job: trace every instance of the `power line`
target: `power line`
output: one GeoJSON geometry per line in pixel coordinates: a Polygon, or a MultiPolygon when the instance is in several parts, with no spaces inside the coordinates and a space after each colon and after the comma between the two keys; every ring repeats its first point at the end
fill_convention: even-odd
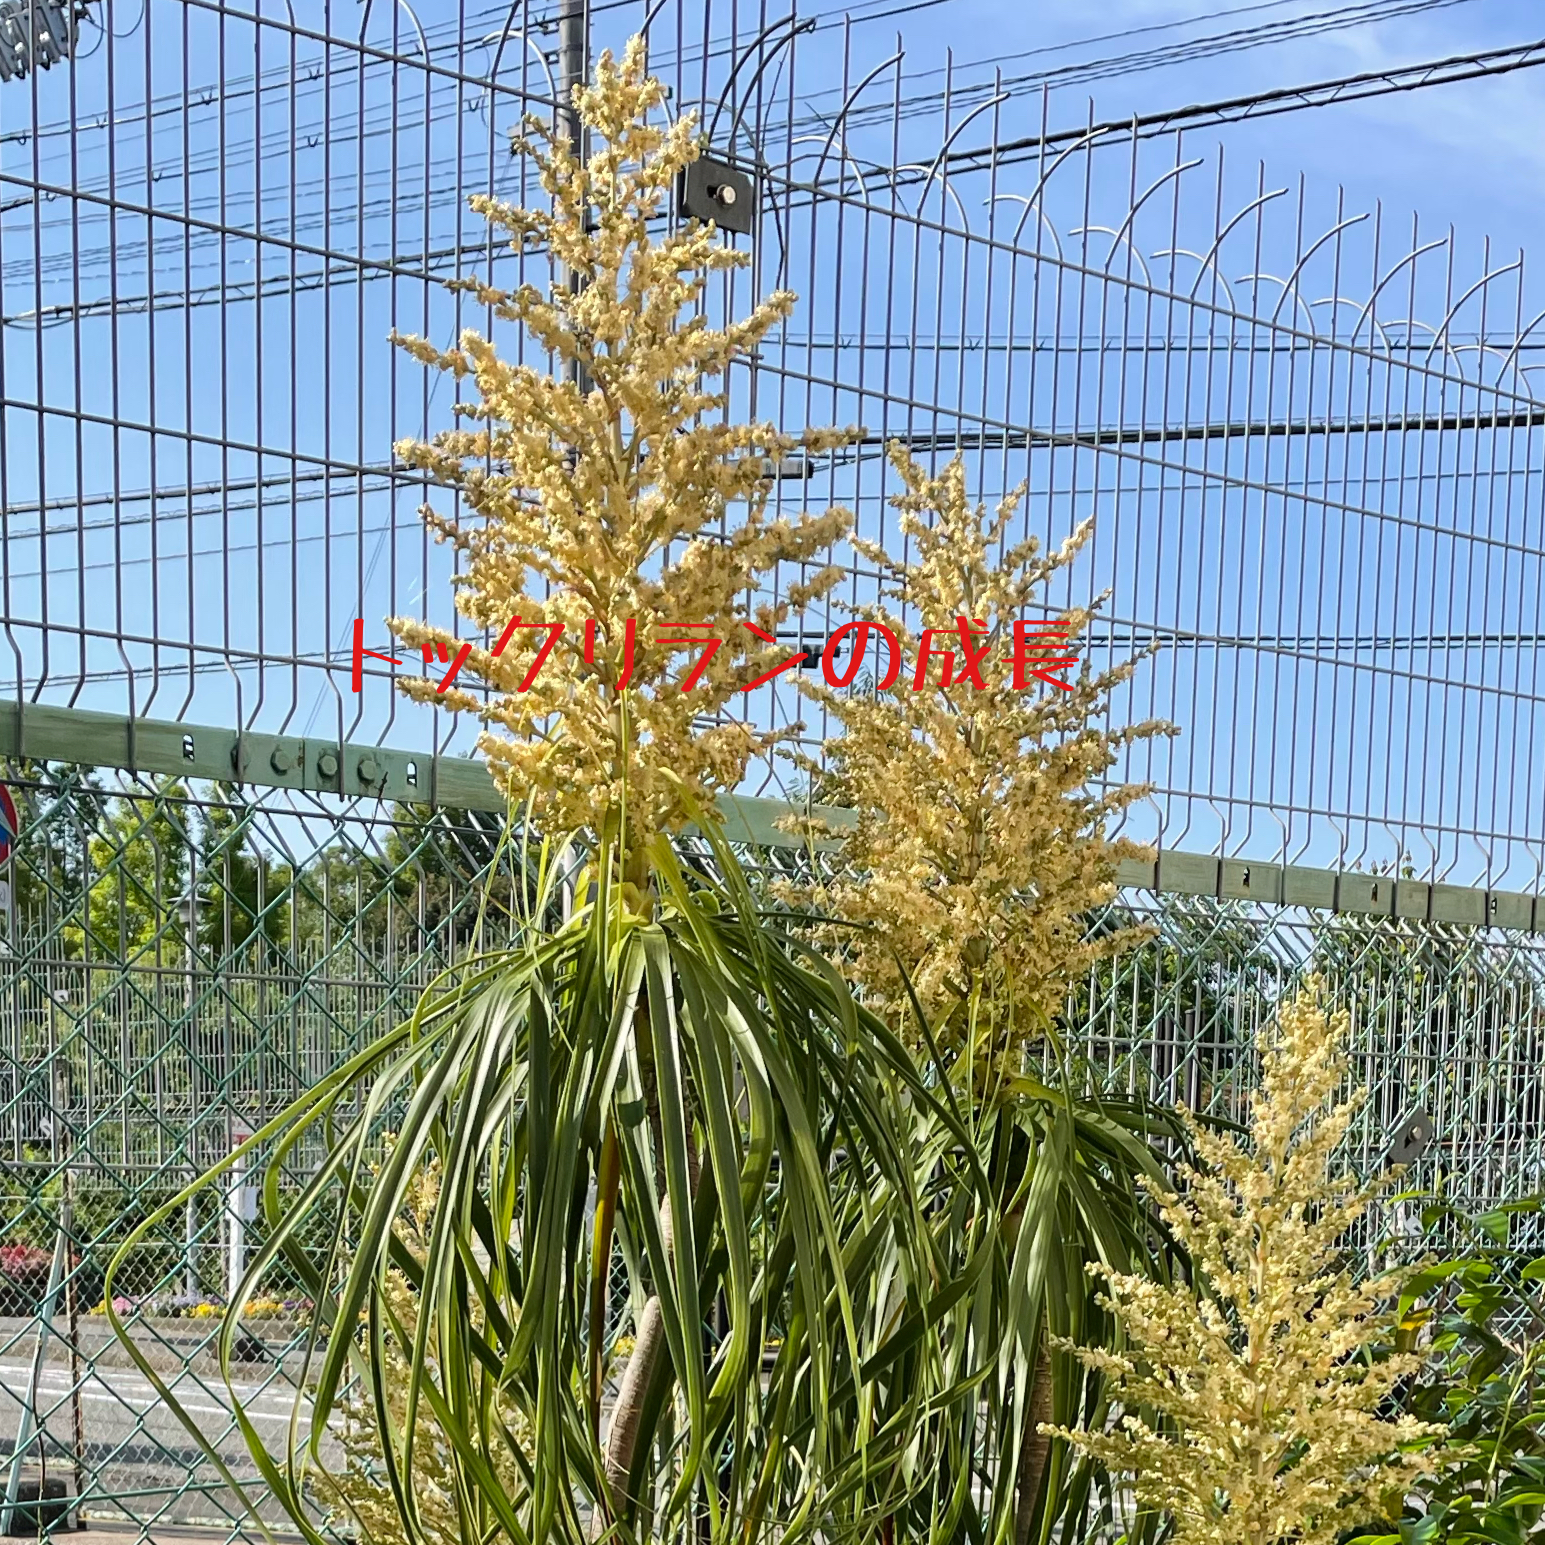
{"type": "MultiPolygon", "coordinates": [[[[1079,37],[1009,53],[998,53],[963,62],[955,69],[966,70],[1059,53],[1089,45],[1119,41],[1152,33],[1173,31],[1179,28],[1236,16],[1280,9],[1295,0],[1254,0],[1254,3],[1206,12],[1199,15],[1175,18],[1122,28],[1112,32],[1079,37]]],[[[809,93],[803,98],[807,103],[827,98],[843,99],[845,87],[835,86],[809,93]]],[[[946,73],[944,67],[914,72],[909,78],[915,82],[946,73]]]]}
{"type": "Polygon", "coordinates": [[[944,165],[959,167],[1013,164],[1042,149],[1119,133],[1140,138],[1156,137],[1186,126],[1235,122],[1511,73],[1545,64],[1545,38],[1530,43],[1445,58],[1389,70],[1367,72],[1306,85],[1282,87],[1265,92],[1070,128],[987,146],[949,152],[941,159],[944,165]]]}
{"type": "Polygon", "coordinates": [[[1545,426],[1545,406],[1504,412],[1414,414],[1387,418],[1303,419],[1244,419],[1207,422],[1079,428],[977,429],[942,430],[931,434],[865,434],[851,442],[853,456],[879,452],[894,439],[903,439],[912,452],[1076,447],[1083,448],[1256,438],[1284,438],[1375,435],[1432,432],[1524,430],[1545,426]]]}
{"type": "MultiPolygon", "coordinates": [[[[1307,37],[1314,37],[1427,11],[1470,3],[1474,0],[1363,0],[1354,3],[1123,53],[1102,56],[1036,72],[962,85],[957,68],[950,82],[949,101],[962,109],[1006,91],[1040,87],[1052,89],[1136,74],[1307,37]]],[[[943,103],[946,94],[943,89],[909,95],[892,104],[881,103],[849,113],[847,123],[854,126],[870,120],[888,120],[892,112],[903,118],[916,117],[943,103]]],[[[1132,29],[1066,44],[981,59],[963,68],[970,69],[1096,42],[1115,41],[1148,29],[1132,29]]],[[[924,76],[944,73],[935,69],[924,76]]],[[[809,122],[823,121],[815,114],[809,122]]]]}

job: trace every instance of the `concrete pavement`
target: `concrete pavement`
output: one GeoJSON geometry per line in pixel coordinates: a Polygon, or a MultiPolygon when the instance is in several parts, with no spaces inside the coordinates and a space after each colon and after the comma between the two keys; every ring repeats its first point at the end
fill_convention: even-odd
{"type": "MultiPolygon", "coordinates": [[[[241,1516],[241,1505],[150,1382],[136,1369],[98,1366],[83,1371],[80,1394],[84,1510],[103,1509],[178,1523],[228,1524],[241,1516]]],[[[219,1377],[183,1370],[168,1374],[168,1385],[239,1482],[255,1481],[258,1474],[232,1413],[228,1392],[219,1377]]],[[[39,1397],[49,1474],[71,1477],[75,1468],[72,1381],[68,1363],[48,1362],[43,1367],[39,1397]]],[[[277,1448],[284,1443],[295,1391],[280,1370],[234,1386],[254,1426],[277,1448]]],[[[14,1356],[0,1360],[0,1456],[10,1458],[32,1364],[14,1356]]],[[[37,1471],[37,1439],[29,1445],[29,1473],[37,1471]]],[[[262,1508],[265,1517],[280,1522],[278,1509],[262,1508]]]]}

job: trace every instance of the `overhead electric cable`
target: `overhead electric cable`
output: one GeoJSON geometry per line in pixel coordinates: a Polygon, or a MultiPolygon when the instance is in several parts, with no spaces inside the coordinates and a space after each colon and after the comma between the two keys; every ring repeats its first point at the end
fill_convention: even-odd
{"type": "Polygon", "coordinates": [[[941,158],[941,165],[961,166],[993,164],[1003,166],[1042,149],[1117,134],[1148,138],[1197,124],[1238,122],[1245,120],[1511,73],[1545,64],[1545,38],[1530,43],[1460,55],[1387,70],[1365,72],[1305,85],[1289,86],[1258,93],[1052,131],[992,145],[950,151],[941,158]]]}
{"type": "MultiPolygon", "coordinates": [[[[1304,38],[1315,37],[1474,1],[1470,0],[1363,0],[1348,4],[1128,52],[1097,57],[1034,72],[964,82],[963,72],[1096,42],[1117,41],[1145,29],[1133,29],[1017,53],[990,56],[951,68],[948,93],[953,108],[964,109],[1006,91],[1063,87],[1128,76],[1304,38]]],[[[894,113],[904,119],[922,115],[943,103],[946,92],[942,89],[913,93],[894,103],[877,102],[849,113],[846,122],[854,126],[870,120],[889,121],[894,113]]],[[[826,120],[817,112],[795,123],[795,131],[826,120]]],[[[911,83],[944,73],[937,69],[911,75],[911,83]]]]}

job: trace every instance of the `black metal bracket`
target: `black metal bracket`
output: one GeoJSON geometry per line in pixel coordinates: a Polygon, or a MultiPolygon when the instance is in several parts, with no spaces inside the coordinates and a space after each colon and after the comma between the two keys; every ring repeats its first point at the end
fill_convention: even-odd
{"type": "MultiPolygon", "coordinates": [[[[802,656],[797,668],[804,671],[820,670],[823,656],[828,640],[818,637],[812,640],[808,635],[796,632],[779,632],[777,636],[780,640],[788,638],[794,641],[802,650],[802,656]]],[[[834,650],[833,659],[834,663],[842,659],[845,649],[845,642],[839,642],[834,650]]]]}
{"type": "Polygon", "coordinates": [[[1415,1162],[1426,1150],[1432,1141],[1434,1133],[1434,1125],[1427,1112],[1419,1109],[1408,1115],[1400,1124],[1395,1133],[1387,1159],[1388,1166],[1405,1166],[1415,1162]]]}
{"type": "Polygon", "coordinates": [[[756,215],[756,187],[750,177],[723,162],[707,157],[701,157],[680,172],[677,187],[677,210],[679,218],[691,218],[714,223],[719,230],[753,235],[756,215]]]}

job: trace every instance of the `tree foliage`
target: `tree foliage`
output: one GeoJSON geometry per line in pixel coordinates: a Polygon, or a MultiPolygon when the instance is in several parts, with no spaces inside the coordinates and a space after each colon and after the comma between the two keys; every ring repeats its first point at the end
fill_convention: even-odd
{"type": "Polygon", "coordinates": [[[192,823],[187,788],[179,779],[155,779],[149,798],[113,801],[102,808],[86,842],[87,868],[91,878],[81,915],[64,927],[65,940],[77,951],[117,963],[148,963],[165,949],[181,954],[186,949],[186,924],[178,907],[188,893],[192,823]]]}

